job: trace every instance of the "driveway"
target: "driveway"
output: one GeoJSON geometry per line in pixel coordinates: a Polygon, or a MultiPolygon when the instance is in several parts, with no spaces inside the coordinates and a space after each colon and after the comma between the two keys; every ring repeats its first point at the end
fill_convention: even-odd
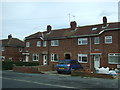
{"type": "Polygon", "coordinates": [[[97,88],[106,89],[104,90],[108,89],[110,90],[111,89],[118,90],[118,86],[119,86],[118,80],[114,79],[110,79],[94,78],[83,78],[78,76],[64,75],[58,74],[55,72],[51,74],[50,73],[42,74],[35,74],[21,73],[10,71],[3,71],[2,74],[2,81],[3,79],[2,84],[3,88],[19,88],[17,87],[22,88],[67,88],[78,89],[82,89],[80,88],[87,90],[91,89],[91,90],[95,89],[96,90],[96,88],[99,89],[97,88]]]}

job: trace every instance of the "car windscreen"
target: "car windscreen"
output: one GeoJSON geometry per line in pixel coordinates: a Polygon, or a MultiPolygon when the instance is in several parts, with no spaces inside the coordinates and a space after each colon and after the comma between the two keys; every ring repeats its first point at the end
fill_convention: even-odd
{"type": "Polygon", "coordinates": [[[65,60],[59,60],[58,64],[69,64],[70,62],[71,61],[65,60]]]}

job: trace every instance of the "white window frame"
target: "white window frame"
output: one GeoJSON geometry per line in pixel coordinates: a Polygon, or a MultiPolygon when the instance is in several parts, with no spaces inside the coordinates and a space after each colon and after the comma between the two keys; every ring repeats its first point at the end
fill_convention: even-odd
{"type": "Polygon", "coordinates": [[[59,40],[51,40],[51,46],[59,46],[59,40]]]}
{"type": "Polygon", "coordinates": [[[51,54],[51,61],[54,62],[58,62],[59,56],[58,54],[51,54]],[[57,60],[55,60],[55,55],[57,55],[57,60]]]}
{"type": "Polygon", "coordinates": [[[81,63],[88,63],[88,55],[86,54],[78,54],[78,62],[81,63]],[[87,57],[87,62],[83,62],[82,59],[83,61],[83,57],[87,57]],[[82,60],[79,60],[79,56],[81,59],[82,60]]]}
{"type": "Polygon", "coordinates": [[[100,44],[100,38],[98,37],[94,37],[94,44],[100,44]]]}
{"type": "Polygon", "coordinates": [[[47,41],[43,41],[43,47],[46,47],[47,45],[47,41]]]}
{"type": "Polygon", "coordinates": [[[37,45],[35,46],[40,47],[41,47],[41,41],[37,41],[37,45]]]}
{"type": "Polygon", "coordinates": [[[26,47],[30,47],[30,42],[26,42],[26,47]]]}
{"type": "Polygon", "coordinates": [[[108,56],[108,63],[111,64],[120,64],[119,59],[120,61],[120,53],[109,53],[108,56]],[[111,56],[116,57],[118,57],[118,62],[111,62],[110,58],[111,56]]]}
{"type": "Polygon", "coordinates": [[[20,46],[19,51],[20,52],[22,52],[22,48],[20,46]]]}
{"type": "Polygon", "coordinates": [[[88,44],[88,38],[78,38],[78,45],[87,45],[88,44]],[[86,43],[83,43],[83,41],[87,41],[86,43]]]}
{"type": "Polygon", "coordinates": [[[33,54],[32,59],[34,61],[39,61],[39,54],[33,54]],[[35,60],[34,57],[38,58],[35,60]]]}
{"type": "Polygon", "coordinates": [[[105,44],[111,44],[112,43],[112,36],[105,36],[105,44]],[[106,40],[110,39],[111,41],[109,42],[106,40]]]}

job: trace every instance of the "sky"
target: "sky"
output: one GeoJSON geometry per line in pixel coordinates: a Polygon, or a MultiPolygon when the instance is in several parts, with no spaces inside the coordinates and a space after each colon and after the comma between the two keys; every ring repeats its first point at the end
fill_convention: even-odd
{"type": "Polygon", "coordinates": [[[73,2],[64,1],[60,2],[59,0],[58,2],[52,1],[47,1],[37,2],[39,1],[26,2],[22,1],[20,2],[10,1],[12,2],[5,1],[4,3],[4,1],[0,3],[0,12],[2,12],[2,14],[0,14],[0,39],[6,39],[9,34],[12,34],[13,37],[22,40],[27,36],[28,36],[37,32],[41,32],[46,30],[47,25],[51,25],[53,30],[57,29],[68,28],[70,27],[70,21],[75,21],[77,22],[77,26],[83,26],[97,24],[101,24],[102,22],[102,17],[105,16],[107,17],[109,23],[110,22],[118,22],[118,3],[116,0],[114,1],[109,1],[103,2],[105,1],[90,2],[84,1],[86,2],[80,1],[71,1],[73,2]]]}

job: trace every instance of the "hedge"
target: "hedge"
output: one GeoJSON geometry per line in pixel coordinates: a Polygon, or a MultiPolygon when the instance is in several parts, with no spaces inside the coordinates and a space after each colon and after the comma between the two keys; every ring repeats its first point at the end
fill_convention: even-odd
{"type": "Polygon", "coordinates": [[[13,68],[13,64],[15,64],[17,66],[38,66],[39,64],[39,62],[28,62],[16,61],[2,61],[2,70],[12,70],[13,68]]]}

